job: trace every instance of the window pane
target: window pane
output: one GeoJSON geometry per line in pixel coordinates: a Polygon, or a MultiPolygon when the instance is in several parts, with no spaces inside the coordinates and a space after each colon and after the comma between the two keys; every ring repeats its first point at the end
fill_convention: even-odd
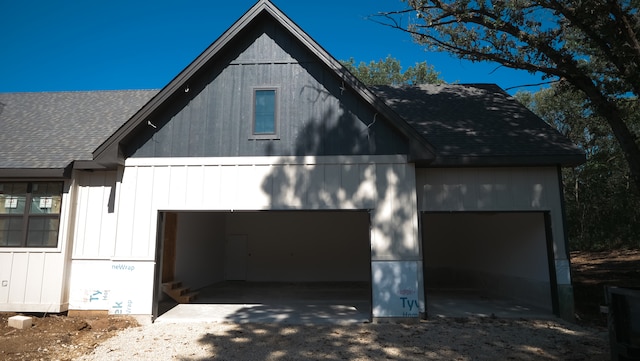
{"type": "Polygon", "coordinates": [[[56,247],[59,225],[59,217],[61,206],[63,186],[63,182],[17,182],[13,183],[5,182],[0,182],[0,247],[56,247]]]}
{"type": "Polygon", "coordinates": [[[60,212],[62,187],[62,183],[58,182],[50,182],[46,183],[33,183],[31,192],[32,196],[30,211],[31,214],[59,214],[60,212]]]}
{"type": "Polygon", "coordinates": [[[21,242],[23,235],[23,230],[22,226],[23,218],[21,217],[0,217],[0,247],[4,246],[13,247],[17,247],[21,246],[21,242]]]}
{"type": "Polygon", "coordinates": [[[272,89],[270,90],[255,90],[255,115],[254,134],[275,134],[275,95],[276,91],[272,89]]]}
{"type": "Polygon", "coordinates": [[[0,214],[20,214],[24,213],[27,190],[27,183],[0,183],[0,214]]]}
{"type": "Polygon", "coordinates": [[[59,225],[59,221],[57,218],[43,217],[30,217],[27,235],[27,247],[55,247],[57,244],[57,237],[59,225]]]}

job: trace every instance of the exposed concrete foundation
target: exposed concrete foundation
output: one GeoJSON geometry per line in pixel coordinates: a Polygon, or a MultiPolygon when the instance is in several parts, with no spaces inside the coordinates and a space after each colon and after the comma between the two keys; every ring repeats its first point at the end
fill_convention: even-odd
{"type": "Polygon", "coordinates": [[[558,285],[558,300],[559,305],[558,316],[563,319],[570,322],[575,322],[575,313],[574,296],[573,289],[572,285],[558,285]]]}
{"type": "Polygon", "coordinates": [[[108,310],[69,310],[67,314],[70,317],[106,317],[108,314],[108,310]]]}
{"type": "Polygon", "coordinates": [[[8,319],[8,326],[11,327],[19,329],[26,329],[31,327],[32,325],[32,318],[27,316],[13,316],[8,319]]]}
{"type": "Polygon", "coordinates": [[[416,324],[420,322],[423,318],[413,317],[375,317],[372,319],[372,323],[380,324],[387,323],[393,323],[412,324],[416,324]]]}

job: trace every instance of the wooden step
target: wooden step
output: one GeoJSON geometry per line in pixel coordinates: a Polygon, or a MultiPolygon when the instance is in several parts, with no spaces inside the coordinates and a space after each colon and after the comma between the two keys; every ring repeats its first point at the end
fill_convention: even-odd
{"type": "Polygon", "coordinates": [[[193,292],[187,287],[183,287],[181,282],[170,282],[162,284],[162,289],[164,293],[168,295],[178,303],[191,303],[196,299],[198,292],[193,292]]]}
{"type": "Polygon", "coordinates": [[[181,296],[190,292],[190,289],[187,287],[182,287],[178,288],[166,289],[163,290],[165,293],[181,296]]]}
{"type": "Polygon", "coordinates": [[[173,281],[165,283],[162,284],[163,290],[168,289],[168,290],[177,288],[181,287],[182,283],[178,281],[173,281]]]}
{"type": "Polygon", "coordinates": [[[181,303],[190,303],[194,301],[197,298],[198,292],[191,292],[180,296],[180,301],[177,302],[181,303]]]}

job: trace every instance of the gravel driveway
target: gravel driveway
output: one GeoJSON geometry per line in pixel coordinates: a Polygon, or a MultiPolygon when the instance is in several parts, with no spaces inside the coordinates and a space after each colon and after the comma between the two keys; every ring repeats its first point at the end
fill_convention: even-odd
{"type": "Polygon", "coordinates": [[[275,360],[609,360],[608,336],[605,329],[585,328],[558,320],[536,320],[481,318],[444,318],[425,321],[414,324],[383,323],[348,325],[312,325],[244,323],[240,324],[222,323],[184,323],[180,324],[160,323],[125,330],[98,346],[93,353],[79,360],[275,360]]]}

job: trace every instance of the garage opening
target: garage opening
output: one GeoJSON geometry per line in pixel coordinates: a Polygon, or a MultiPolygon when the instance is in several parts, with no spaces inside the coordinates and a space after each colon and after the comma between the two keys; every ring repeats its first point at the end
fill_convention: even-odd
{"type": "Polygon", "coordinates": [[[424,281],[427,317],[476,315],[515,316],[522,314],[541,314],[551,316],[555,311],[555,279],[551,233],[547,214],[543,212],[453,212],[449,213],[422,213],[424,281]]]}
{"type": "Polygon", "coordinates": [[[327,319],[349,315],[370,319],[371,307],[371,254],[369,229],[370,219],[368,211],[289,211],[189,212],[162,212],[160,261],[158,266],[157,301],[154,305],[154,315],[159,316],[186,304],[190,305],[227,305],[224,311],[219,307],[213,312],[223,312],[224,320],[245,319],[262,316],[261,321],[269,321],[321,316],[327,319]],[[179,284],[174,288],[181,289],[188,287],[188,291],[180,291],[186,296],[183,300],[171,296],[170,284],[179,284]]]}

